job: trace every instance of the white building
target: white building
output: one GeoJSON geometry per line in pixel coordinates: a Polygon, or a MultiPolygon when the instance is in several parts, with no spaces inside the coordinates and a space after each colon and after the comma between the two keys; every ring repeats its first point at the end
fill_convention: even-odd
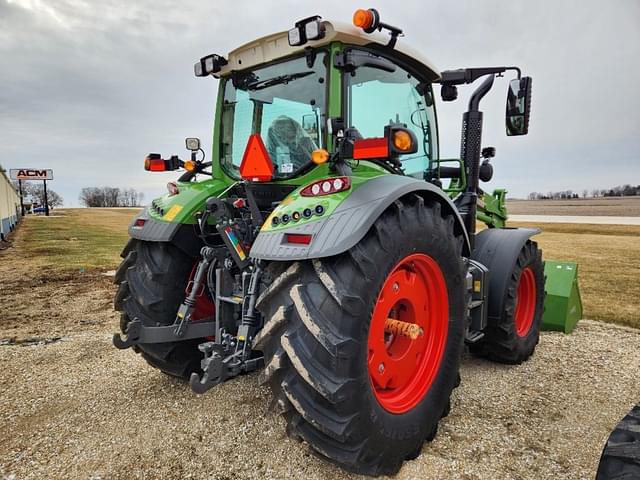
{"type": "Polygon", "coordinates": [[[20,209],[20,198],[18,193],[13,186],[11,182],[2,168],[0,168],[0,240],[4,240],[8,234],[12,231],[18,222],[21,214],[20,209]]]}

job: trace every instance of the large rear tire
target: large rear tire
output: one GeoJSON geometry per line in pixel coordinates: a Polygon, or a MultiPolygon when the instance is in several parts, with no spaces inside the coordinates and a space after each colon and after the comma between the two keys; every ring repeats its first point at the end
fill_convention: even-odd
{"type": "Polygon", "coordinates": [[[622,420],[615,428],[608,439],[601,456],[596,476],[596,480],[623,480],[636,479],[640,478],[640,404],[637,404],[622,420]]]}
{"type": "Polygon", "coordinates": [[[434,438],[439,420],[449,412],[451,392],[457,384],[464,335],[465,299],[461,233],[456,231],[453,217],[442,212],[440,204],[434,201],[426,204],[421,196],[413,195],[396,202],[379,218],[363,240],[347,252],[335,257],[294,263],[263,292],[257,304],[266,319],[253,347],[264,350],[265,358],[264,381],[270,385],[274,396],[274,405],[287,419],[289,435],[307,442],[314,452],[350,471],[367,475],[395,474],[405,459],[415,458],[420,452],[424,441],[434,438]],[[384,322],[388,317],[415,324],[423,331],[417,340],[384,332],[384,322]]]}
{"type": "MultiPolygon", "coordinates": [[[[188,256],[176,247],[168,243],[139,241],[131,239],[122,253],[123,261],[117,270],[115,280],[118,288],[114,301],[114,308],[121,312],[120,328],[124,334],[130,321],[137,317],[146,326],[171,325],[175,320],[177,311],[185,296],[185,289],[196,260],[188,256]]],[[[173,376],[188,379],[191,373],[199,371],[202,355],[196,347],[204,340],[194,339],[185,341],[150,344],[140,344],[134,347],[151,366],[173,376]]]]}
{"type": "Polygon", "coordinates": [[[485,329],[485,336],[480,342],[471,345],[470,349],[476,354],[501,363],[512,364],[519,364],[528,359],[533,353],[539,341],[544,304],[544,265],[542,259],[542,251],[538,249],[537,243],[529,240],[521,250],[511,274],[505,293],[503,312],[499,319],[485,329]]]}

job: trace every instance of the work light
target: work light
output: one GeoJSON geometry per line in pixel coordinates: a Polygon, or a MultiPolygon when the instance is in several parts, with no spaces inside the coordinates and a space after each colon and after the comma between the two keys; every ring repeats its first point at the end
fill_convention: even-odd
{"type": "Polygon", "coordinates": [[[185,141],[186,149],[192,151],[198,151],[200,148],[200,142],[199,138],[191,137],[193,138],[186,138],[185,141]]]}
{"type": "Polygon", "coordinates": [[[223,57],[216,54],[212,54],[202,58],[194,66],[194,72],[196,76],[201,77],[207,76],[211,74],[218,73],[223,66],[227,65],[227,60],[223,57]]]}
{"type": "Polygon", "coordinates": [[[296,23],[293,29],[289,30],[288,35],[289,46],[298,46],[303,45],[310,40],[318,40],[324,37],[325,32],[325,28],[320,16],[316,15],[316,16],[309,17],[301,20],[296,23]]]}
{"type": "Polygon", "coordinates": [[[302,35],[300,28],[295,28],[288,31],[288,41],[290,46],[298,46],[303,44],[302,35]]]}
{"type": "Polygon", "coordinates": [[[305,35],[307,40],[318,40],[324,36],[324,26],[319,19],[311,21],[305,25],[305,35]]]}
{"type": "Polygon", "coordinates": [[[214,58],[211,56],[207,57],[206,56],[204,63],[205,67],[205,71],[209,72],[213,72],[214,68],[214,58]]]}

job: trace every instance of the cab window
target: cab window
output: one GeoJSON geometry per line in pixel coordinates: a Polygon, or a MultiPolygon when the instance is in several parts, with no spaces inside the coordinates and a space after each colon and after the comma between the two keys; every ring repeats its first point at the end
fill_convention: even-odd
{"type": "Polygon", "coordinates": [[[221,165],[229,176],[239,178],[239,169],[250,134],[260,135],[274,165],[276,178],[281,179],[294,177],[301,171],[312,165],[311,152],[324,146],[326,118],[325,112],[326,96],[326,52],[319,51],[311,65],[306,57],[298,57],[251,70],[246,70],[232,73],[224,82],[221,130],[221,165]]]}
{"type": "MultiPolygon", "coordinates": [[[[363,138],[382,137],[385,125],[396,123],[403,123],[416,134],[419,145],[418,152],[414,154],[407,154],[400,157],[405,174],[422,178],[432,159],[437,158],[437,129],[431,86],[425,85],[404,69],[372,53],[367,53],[372,59],[370,67],[364,61],[362,66],[355,66],[350,73],[345,73],[346,83],[347,117],[349,126],[355,128],[363,138]]],[[[360,56],[364,53],[359,51],[360,56]]]]}

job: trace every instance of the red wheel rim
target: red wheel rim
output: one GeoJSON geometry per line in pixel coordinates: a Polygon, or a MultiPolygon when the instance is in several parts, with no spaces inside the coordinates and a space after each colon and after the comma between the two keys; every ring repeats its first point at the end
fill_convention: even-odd
{"type": "Polygon", "coordinates": [[[383,408],[392,413],[404,413],[414,408],[424,397],[434,381],[443,358],[448,331],[448,294],[444,275],[435,260],[424,254],[413,254],[404,258],[394,267],[382,286],[372,316],[368,338],[368,367],[371,384],[376,398],[383,408]],[[390,318],[417,325],[422,333],[415,339],[385,332],[386,318],[390,318]]]}
{"type": "Polygon", "coordinates": [[[536,296],[537,296],[535,276],[531,267],[526,267],[522,272],[518,283],[515,313],[514,315],[515,319],[516,332],[518,336],[525,337],[530,331],[534,321],[536,304],[536,296]]]}

